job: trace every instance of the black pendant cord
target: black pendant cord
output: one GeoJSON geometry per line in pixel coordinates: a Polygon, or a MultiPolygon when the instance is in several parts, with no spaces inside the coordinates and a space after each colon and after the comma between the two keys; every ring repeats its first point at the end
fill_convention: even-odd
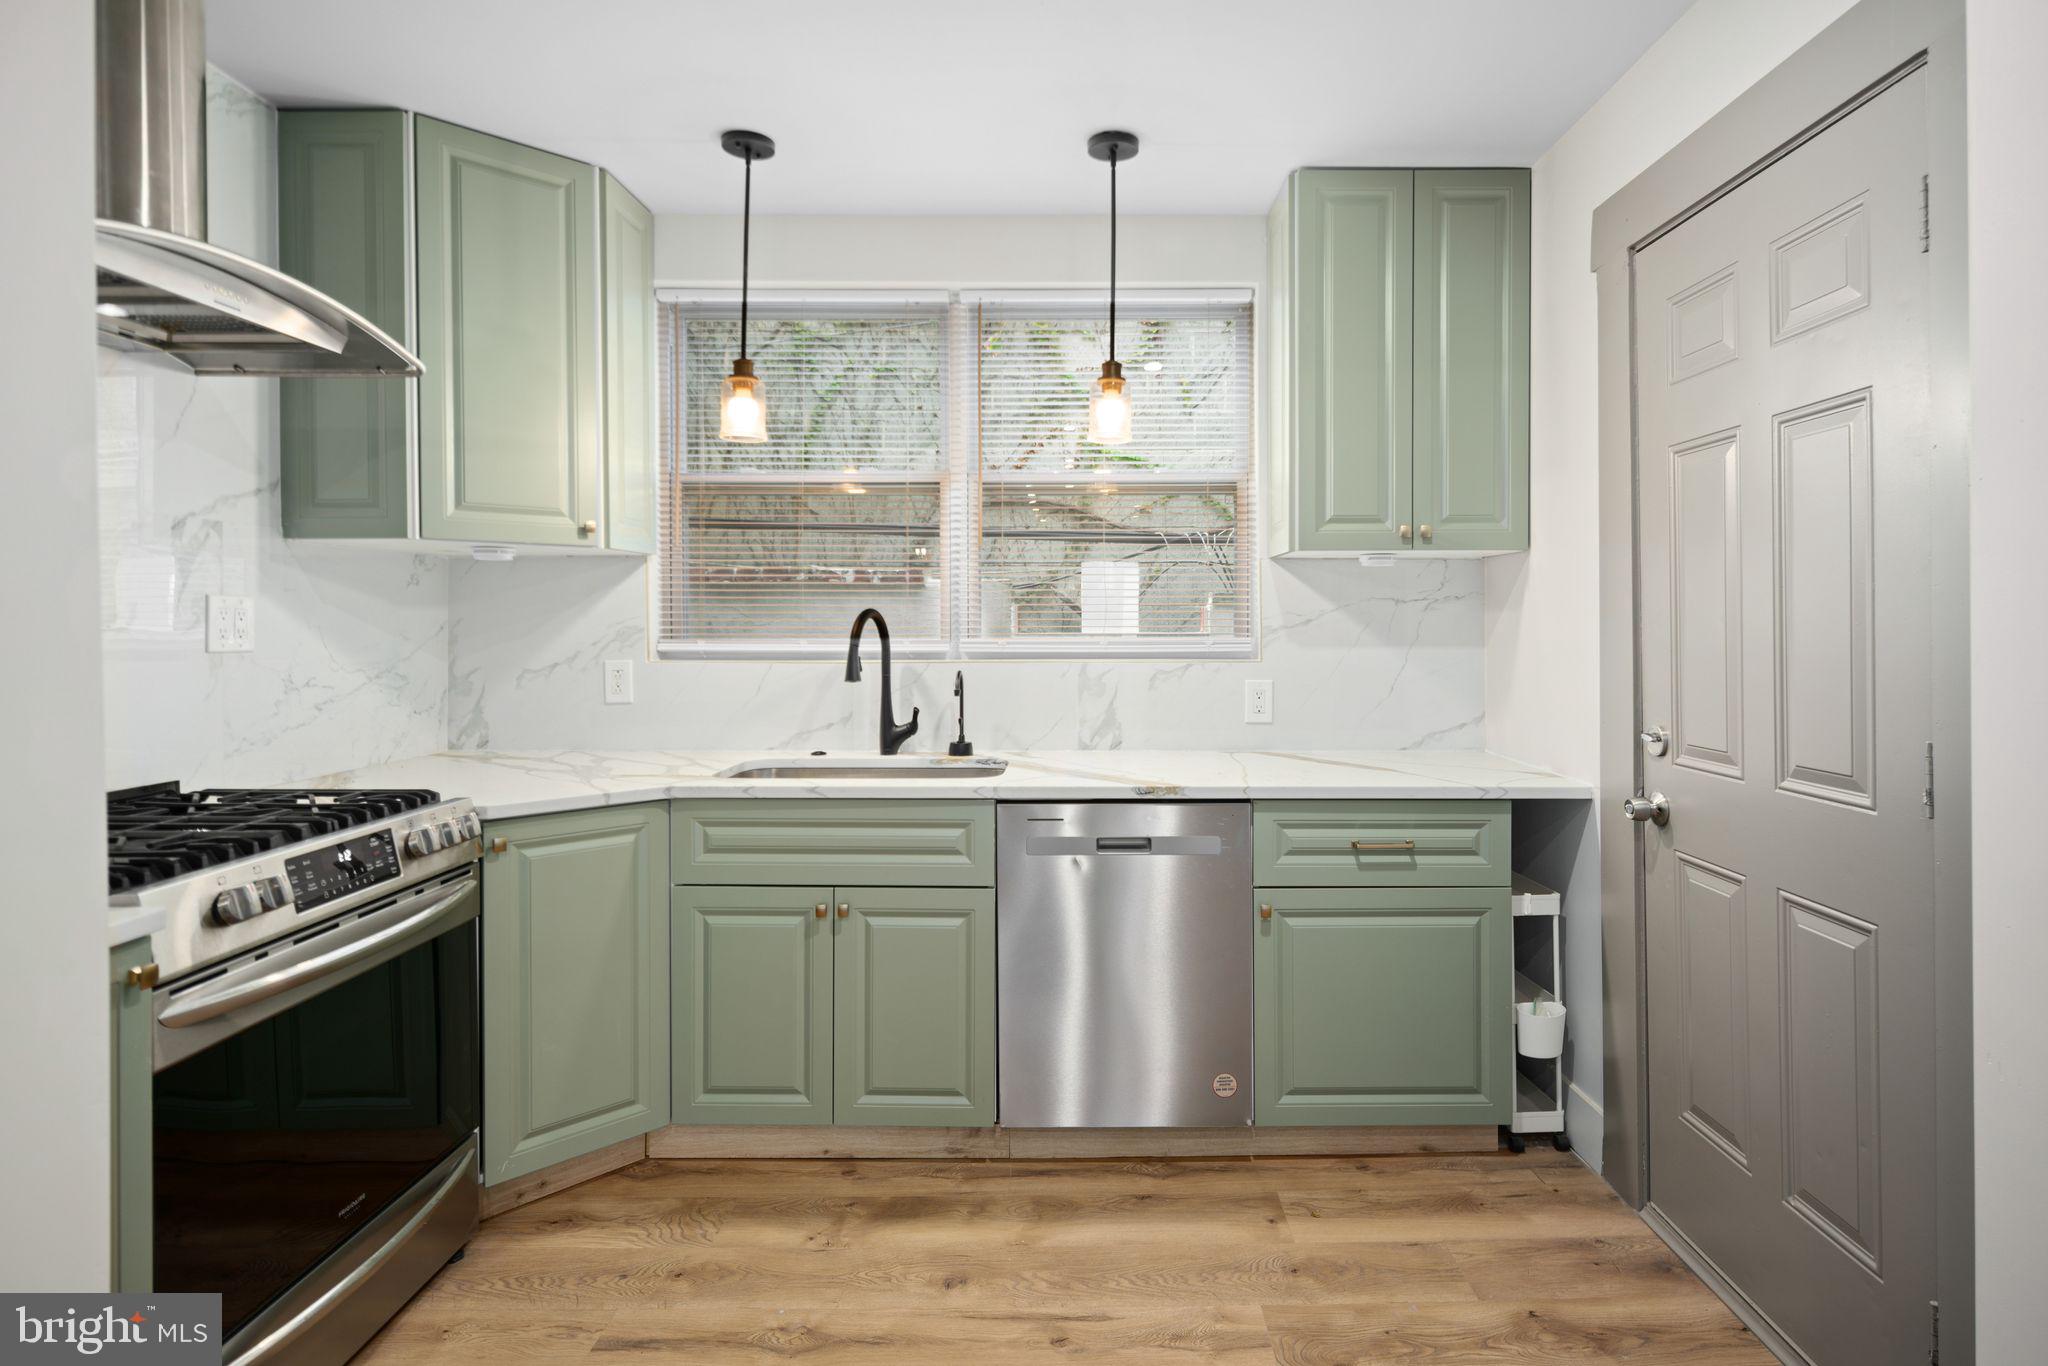
{"type": "Polygon", "coordinates": [[[1110,172],[1110,244],[1111,248],[1109,314],[1108,361],[1115,362],[1114,352],[1116,329],[1116,270],[1117,248],[1117,205],[1116,182],[1117,158],[1116,149],[1112,147],[1108,157],[1110,172]]]}
{"type": "Polygon", "coordinates": [[[754,157],[750,151],[743,159],[745,165],[743,203],[743,255],[740,346],[739,358],[744,361],[747,356],[748,306],[748,290],[750,267],[751,168],[754,157]]]}

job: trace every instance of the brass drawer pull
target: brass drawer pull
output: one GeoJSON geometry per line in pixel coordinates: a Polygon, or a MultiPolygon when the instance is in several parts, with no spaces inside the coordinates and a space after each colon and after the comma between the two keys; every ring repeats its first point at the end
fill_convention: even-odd
{"type": "Polygon", "coordinates": [[[490,842],[490,851],[494,854],[503,854],[508,851],[509,845],[506,837],[495,837],[490,842]]]}
{"type": "Polygon", "coordinates": [[[842,902],[837,904],[837,914],[839,918],[846,918],[849,914],[849,904],[842,902]]]}
{"type": "Polygon", "coordinates": [[[817,903],[814,909],[814,916],[821,919],[826,917],[828,910],[826,903],[817,903]]]}
{"type": "Polygon", "coordinates": [[[1259,907],[1259,915],[1261,919],[1270,920],[1273,914],[1273,907],[1269,904],[1261,904],[1259,907]]]}
{"type": "Polygon", "coordinates": [[[125,979],[128,986],[138,990],[151,990],[158,984],[160,968],[158,964],[152,962],[145,965],[131,967],[126,970],[125,979]]]}
{"type": "Polygon", "coordinates": [[[1411,839],[1407,840],[1380,842],[1359,841],[1355,840],[1350,842],[1351,849],[1356,852],[1406,852],[1415,850],[1415,842],[1411,839]]]}

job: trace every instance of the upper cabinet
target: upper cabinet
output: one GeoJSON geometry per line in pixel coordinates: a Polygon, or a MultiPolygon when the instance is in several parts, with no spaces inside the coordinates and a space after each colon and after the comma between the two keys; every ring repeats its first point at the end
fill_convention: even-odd
{"type": "Polygon", "coordinates": [[[1268,372],[1271,389],[1269,444],[1278,512],[1271,539],[1275,554],[1348,556],[1377,550],[1477,555],[1525,549],[1528,543],[1529,177],[1528,170],[1309,170],[1294,172],[1269,216],[1268,372]]]}
{"type": "Polygon", "coordinates": [[[454,549],[481,543],[568,550],[652,551],[655,491],[651,215],[618,182],[595,167],[466,128],[396,111],[284,111],[279,118],[280,251],[290,270],[350,301],[416,349],[426,369],[419,381],[287,380],[282,394],[284,524],[288,536],[399,539],[454,549]]]}

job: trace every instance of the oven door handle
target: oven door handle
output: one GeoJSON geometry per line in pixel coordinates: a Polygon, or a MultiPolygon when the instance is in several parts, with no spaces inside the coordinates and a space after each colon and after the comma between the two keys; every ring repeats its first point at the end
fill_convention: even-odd
{"type": "Polygon", "coordinates": [[[174,1029],[199,1024],[280,994],[388,951],[395,943],[421,937],[437,929],[443,920],[454,922],[475,913],[465,906],[461,915],[452,914],[478,885],[473,873],[448,886],[421,909],[329,951],[288,964],[264,974],[212,990],[202,989],[172,1001],[157,1016],[158,1025],[174,1029]]]}

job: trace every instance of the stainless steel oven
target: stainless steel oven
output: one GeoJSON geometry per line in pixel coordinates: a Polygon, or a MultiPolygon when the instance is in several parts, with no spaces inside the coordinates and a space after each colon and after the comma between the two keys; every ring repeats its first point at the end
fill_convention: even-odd
{"type": "Polygon", "coordinates": [[[476,1229],[481,1076],[478,828],[466,805],[443,804],[181,881],[201,916],[172,916],[156,952],[179,967],[153,994],[153,1289],[221,1293],[226,1362],[344,1362],[456,1252],[476,1229]]]}

